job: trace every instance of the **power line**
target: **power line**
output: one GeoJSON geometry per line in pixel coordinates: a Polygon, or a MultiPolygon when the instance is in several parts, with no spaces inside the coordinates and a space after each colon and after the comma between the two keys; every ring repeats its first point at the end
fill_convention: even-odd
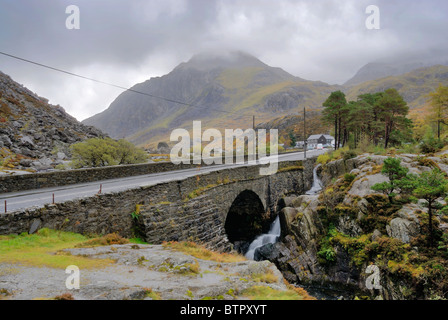
{"type": "MultiPolygon", "coordinates": [[[[124,90],[162,100],[173,103],[195,108],[204,109],[204,107],[168,98],[158,96],[136,90],[118,85],[106,82],[77,74],[57,68],[26,59],[13,55],[6,53],[0,51],[0,54],[25,62],[32,64],[55,71],[87,80],[110,86],[124,90]]],[[[236,114],[238,113],[223,110],[213,109],[214,111],[229,114],[233,114],[238,115],[241,117],[251,117],[253,116],[246,115],[236,114]]]]}

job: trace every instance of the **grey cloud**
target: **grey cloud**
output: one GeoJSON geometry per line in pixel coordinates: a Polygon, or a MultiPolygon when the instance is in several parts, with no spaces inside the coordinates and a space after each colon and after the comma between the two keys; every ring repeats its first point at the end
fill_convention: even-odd
{"type": "MultiPolygon", "coordinates": [[[[71,71],[88,72],[87,76],[127,86],[150,77],[167,73],[177,64],[204,50],[218,50],[233,49],[247,51],[273,66],[278,66],[299,77],[333,83],[343,83],[366,63],[376,60],[415,55],[446,56],[448,51],[445,33],[448,28],[448,2],[441,0],[420,1],[416,0],[375,0],[381,12],[381,30],[367,30],[364,25],[366,17],[365,8],[373,2],[369,0],[275,0],[131,0],[127,1],[93,0],[56,1],[52,0],[0,0],[0,42],[2,51],[71,71]],[[71,4],[77,5],[81,12],[81,30],[67,30],[65,26],[65,7],[71,4]]],[[[68,112],[80,119],[105,109],[119,92],[32,66],[0,56],[0,69],[36,92],[65,107],[68,112]],[[91,92],[80,99],[79,94],[84,91],[91,92]]]]}

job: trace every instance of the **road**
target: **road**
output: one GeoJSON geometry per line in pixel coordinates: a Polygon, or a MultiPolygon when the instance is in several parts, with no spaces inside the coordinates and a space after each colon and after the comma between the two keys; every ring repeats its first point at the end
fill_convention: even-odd
{"type": "MultiPolygon", "coordinates": [[[[122,178],[91,182],[87,183],[69,185],[58,187],[46,188],[9,193],[0,194],[0,214],[5,213],[5,199],[7,212],[38,206],[40,207],[53,202],[53,193],[55,202],[63,202],[79,198],[91,197],[98,193],[101,185],[101,193],[115,192],[138,188],[138,187],[155,185],[160,183],[188,178],[199,174],[203,174],[214,171],[249,165],[245,164],[227,164],[207,166],[191,169],[187,169],[122,178]]],[[[277,157],[279,162],[287,161],[304,160],[303,152],[289,153],[281,154],[277,157]]],[[[312,150],[307,152],[307,157],[315,156],[326,152],[326,150],[312,150]]]]}

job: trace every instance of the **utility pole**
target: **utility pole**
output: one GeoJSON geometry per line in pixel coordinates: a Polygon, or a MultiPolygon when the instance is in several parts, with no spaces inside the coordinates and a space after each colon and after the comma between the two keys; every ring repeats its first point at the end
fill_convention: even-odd
{"type": "Polygon", "coordinates": [[[303,130],[304,138],[304,159],[306,159],[307,144],[306,133],[306,113],[305,106],[303,110],[304,120],[304,132],[303,130]]]}
{"type": "Polygon", "coordinates": [[[257,136],[255,128],[255,115],[253,115],[253,120],[252,118],[254,135],[253,139],[254,137],[253,146],[253,151],[255,162],[257,159],[256,148],[257,136]]]}

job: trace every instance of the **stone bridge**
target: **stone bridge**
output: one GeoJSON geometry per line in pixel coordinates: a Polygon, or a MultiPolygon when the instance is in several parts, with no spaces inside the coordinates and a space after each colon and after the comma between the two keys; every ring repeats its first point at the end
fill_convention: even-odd
{"type": "Polygon", "coordinates": [[[94,197],[47,205],[41,208],[34,208],[4,214],[0,214],[0,234],[33,232],[37,229],[45,227],[87,234],[106,234],[115,232],[127,237],[138,235],[149,243],[156,244],[165,241],[194,241],[204,244],[213,249],[225,251],[233,247],[237,248],[267,230],[277,214],[280,199],[289,194],[302,194],[312,186],[312,171],[316,159],[312,158],[302,161],[280,162],[278,173],[268,176],[259,175],[259,166],[247,166],[211,172],[184,179],[116,193],[101,194],[94,197]]]}

